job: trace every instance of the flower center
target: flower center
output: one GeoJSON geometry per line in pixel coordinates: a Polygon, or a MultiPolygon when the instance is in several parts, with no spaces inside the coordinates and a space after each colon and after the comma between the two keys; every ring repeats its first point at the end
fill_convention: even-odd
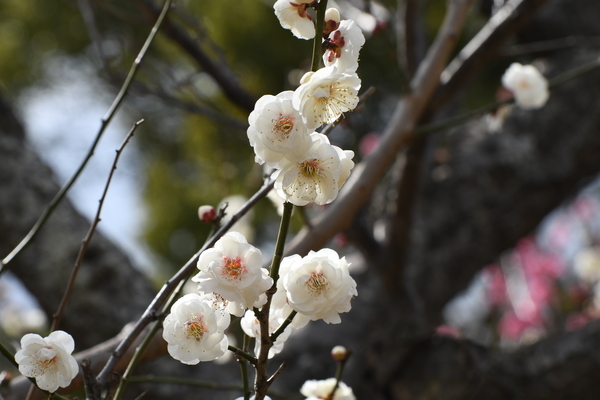
{"type": "Polygon", "coordinates": [[[307,160],[301,163],[300,166],[300,173],[306,177],[311,178],[320,173],[320,169],[319,160],[317,159],[310,159],[312,160],[307,160]]]}
{"type": "Polygon", "coordinates": [[[290,132],[294,126],[294,120],[292,117],[280,114],[279,119],[275,123],[273,128],[273,132],[281,139],[285,139],[289,136],[290,132]]]}
{"type": "Polygon", "coordinates": [[[318,295],[328,288],[329,284],[323,273],[312,272],[309,278],[306,283],[307,288],[308,292],[314,295],[318,295]]]}
{"type": "Polygon", "coordinates": [[[530,87],[530,85],[528,81],[524,79],[519,82],[519,87],[522,89],[526,89],[530,87]]]}
{"type": "Polygon", "coordinates": [[[38,363],[36,369],[40,375],[44,374],[49,369],[53,367],[57,359],[57,355],[56,351],[49,347],[44,347],[37,351],[36,355],[38,363]]]}
{"type": "Polygon", "coordinates": [[[228,258],[224,257],[225,264],[222,268],[222,275],[226,278],[230,280],[241,280],[243,273],[248,271],[243,265],[240,257],[232,258],[228,258]]]}
{"type": "Polygon", "coordinates": [[[322,46],[327,52],[328,63],[335,61],[335,58],[340,58],[342,53],[343,48],[345,45],[345,40],[343,36],[341,36],[341,33],[338,29],[334,34],[334,38],[326,38],[322,46]]]}
{"type": "Polygon", "coordinates": [[[201,341],[204,334],[209,331],[205,326],[203,322],[203,316],[193,316],[189,321],[185,322],[185,331],[187,336],[197,341],[201,341]]]}

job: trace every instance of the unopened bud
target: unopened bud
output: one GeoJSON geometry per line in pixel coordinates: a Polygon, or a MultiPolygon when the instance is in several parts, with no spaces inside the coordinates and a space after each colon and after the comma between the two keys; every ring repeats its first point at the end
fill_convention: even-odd
{"type": "Polygon", "coordinates": [[[338,29],[340,22],[340,15],[339,11],[335,8],[327,8],[324,19],[323,37],[328,38],[330,33],[338,29]]]}
{"type": "Polygon", "coordinates": [[[215,222],[217,218],[217,214],[216,209],[212,206],[208,205],[204,205],[198,208],[198,215],[201,222],[206,223],[211,223],[215,222]]]}
{"type": "Polygon", "coordinates": [[[339,362],[341,362],[345,361],[348,356],[348,350],[343,346],[339,345],[334,347],[331,351],[331,355],[333,359],[339,362]]]}

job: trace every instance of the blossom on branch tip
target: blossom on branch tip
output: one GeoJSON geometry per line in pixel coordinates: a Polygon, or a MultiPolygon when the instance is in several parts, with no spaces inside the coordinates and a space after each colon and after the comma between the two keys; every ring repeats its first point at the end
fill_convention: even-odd
{"type": "Polygon", "coordinates": [[[322,68],[310,75],[308,79],[303,78],[302,83],[295,91],[293,97],[293,105],[300,113],[307,127],[313,130],[325,123],[334,123],[345,112],[352,110],[357,106],[359,101],[358,94],[361,84],[361,80],[354,72],[350,73],[345,73],[332,66],[322,68]]]}
{"type": "Polygon", "coordinates": [[[209,205],[204,205],[199,207],[198,211],[198,215],[201,222],[206,223],[212,223],[216,221],[217,219],[217,212],[216,210],[213,206],[209,205]]]}
{"type": "Polygon", "coordinates": [[[320,400],[324,399],[339,400],[354,400],[356,399],[351,388],[341,381],[339,382],[334,394],[331,398],[329,397],[335,386],[336,380],[335,378],[330,378],[323,380],[309,380],[304,383],[301,388],[300,391],[302,395],[306,396],[306,400],[320,400]]]}
{"type": "Polygon", "coordinates": [[[171,313],[164,320],[163,338],[168,344],[168,352],[175,359],[183,363],[192,365],[204,361],[212,361],[224,355],[228,348],[228,340],[224,330],[230,325],[230,315],[222,310],[216,309],[208,299],[195,293],[191,293],[184,296],[174,303],[171,309],[171,313]]]}
{"type": "Polygon", "coordinates": [[[308,5],[314,1],[312,0],[296,0],[292,1],[284,0],[277,0],[273,7],[276,15],[282,27],[286,29],[290,29],[293,35],[301,39],[311,39],[315,37],[315,27],[310,15],[307,11],[308,5]]]}
{"type": "Polygon", "coordinates": [[[249,244],[244,236],[237,232],[229,232],[216,242],[214,248],[206,250],[200,255],[197,266],[200,271],[191,281],[198,282],[198,291],[204,293],[215,293],[229,302],[226,310],[235,316],[242,316],[247,308],[260,307],[266,302],[265,291],[273,285],[273,279],[268,275],[268,271],[262,267],[262,256],[260,250],[249,244]]]}
{"type": "Polygon", "coordinates": [[[336,66],[339,72],[350,73],[355,73],[358,67],[359,52],[365,42],[365,38],[361,30],[353,20],[344,20],[339,24],[339,28],[331,33],[325,40],[323,44],[325,51],[323,55],[323,61],[325,66],[336,66]]]}
{"type": "Polygon", "coordinates": [[[344,257],[340,258],[334,250],[325,248],[317,252],[311,251],[304,259],[298,255],[289,256],[283,259],[280,266],[280,277],[277,283],[277,291],[273,298],[271,307],[281,316],[285,318],[293,309],[298,313],[290,325],[295,328],[301,328],[311,320],[323,319],[327,323],[337,324],[341,322],[340,313],[347,312],[351,309],[351,299],[357,295],[356,283],[349,273],[348,268],[349,264],[344,257]]]}
{"type": "Polygon", "coordinates": [[[298,111],[293,108],[292,103],[293,91],[283,91],[276,96],[268,95],[263,96],[255,103],[255,108],[250,114],[248,119],[249,123],[247,134],[251,145],[254,149],[256,156],[256,162],[260,164],[266,163],[273,168],[278,168],[281,161],[284,157],[290,160],[298,159],[307,150],[311,143],[310,135],[312,130],[307,129],[298,111]]]}
{"type": "Polygon", "coordinates": [[[354,153],[350,151],[345,151],[331,145],[325,135],[315,133],[311,134],[312,144],[301,160],[293,161],[285,159],[280,168],[274,175],[275,179],[275,188],[279,196],[297,206],[303,206],[313,202],[319,205],[331,203],[337,197],[339,190],[349,175],[354,164],[352,160],[354,153]]]}
{"type": "Polygon", "coordinates": [[[516,103],[522,108],[527,109],[537,109],[543,107],[549,98],[548,83],[547,79],[532,65],[522,65],[519,63],[512,63],[502,77],[502,85],[514,94],[516,103]]]}
{"type": "Polygon", "coordinates": [[[79,372],[79,368],[75,359],[71,354],[74,349],[74,341],[71,335],[63,331],[59,330],[53,332],[47,337],[43,338],[39,335],[35,334],[27,334],[22,337],[21,342],[21,349],[15,355],[15,360],[19,365],[19,370],[24,376],[36,379],[36,383],[39,388],[50,392],[54,392],[60,387],[67,387],[79,372]]]}

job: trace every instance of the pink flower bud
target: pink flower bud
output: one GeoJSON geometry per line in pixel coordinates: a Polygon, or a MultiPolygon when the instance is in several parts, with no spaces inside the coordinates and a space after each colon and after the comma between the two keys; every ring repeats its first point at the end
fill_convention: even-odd
{"type": "Polygon", "coordinates": [[[198,208],[198,215],[201,222],[206,223],[211,223],[215,222],[217,218],[217,214],[216,209],[212,206],[208,205],[204,205],[198,208]]]}

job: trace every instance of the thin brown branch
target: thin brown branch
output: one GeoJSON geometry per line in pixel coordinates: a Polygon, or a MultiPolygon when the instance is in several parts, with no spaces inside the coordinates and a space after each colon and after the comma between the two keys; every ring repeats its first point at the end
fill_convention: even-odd
{"type": "Polygon", "coordinates": [[[447,15],[439,32],[426,57],[420,65],[410,85],[411,92],[400,101],[382,136],[381,142],[377,149],[362,163],[355,168],[350,178],[341,191],[339,196],[315,222],[313,230],[303,229],[289,245],[287,253],[307,254],[309,250],[321,247],[335,234],[348,228],[359,209],[366,203],[378,182],[387,171],[395,159],[399,151],[415,137],[414,128],[420,118],[439,83],[439,78],[454,47],[463,25],[472,0],[451,0],[449,4],[447,15]]]}
{"type": "Polygon", "coordinates": [[[116,151],[116,155],[110,170],[104,190],[100,199],[95,217],[84,239],[83,240],[66,288],[62,299],[56,312],[53,316],[53,320],[50,331],[56,331],[59,325],[67,303],[73,290],[76,278],[90,243],[96,230],[97,225],[100,221],[100,216],[104,202],[120,157],[125,147],[133,136],[136,130],[144,121],[143,119],[134,124],[126,136],[120,147],[116,151]]]}

